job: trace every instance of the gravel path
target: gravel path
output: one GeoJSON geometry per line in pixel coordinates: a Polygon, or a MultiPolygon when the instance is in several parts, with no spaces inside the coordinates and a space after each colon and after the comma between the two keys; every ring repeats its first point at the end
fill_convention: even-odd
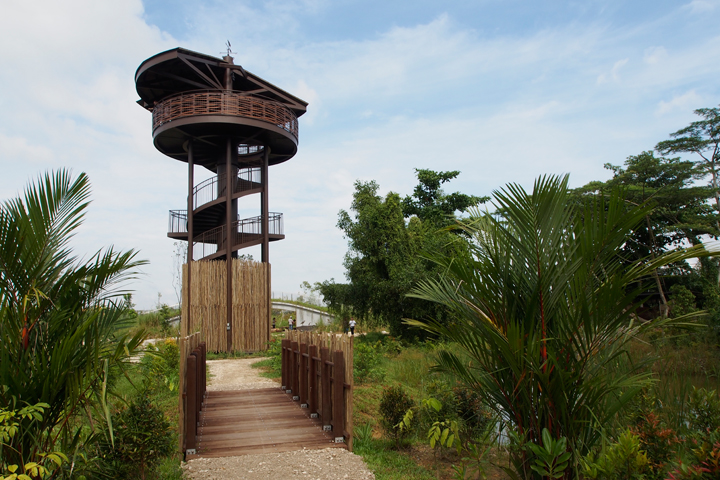
{"type": "Polygon", "coordinates": [[[248,389],[268,388],[276,386],[279,387],[279,384],[273,380],[258,376],[258,370],[250,366],[264,358],[249,358],[247,359],[208,360],[207,364],[210,370],[211,376],[209,379],[208,391],[226,391],[248,389]]]}
{"type": "MultiPolygon", "coordinates": [[[[337,479],[374,480],[375,476],[368,469],[361,457],[340,448],[318,450],[303,450],[273,454],[260,454],[218,458],[203,458],[191,460],[182,466],[188,480],[265,480],[282,479],[333,480],[337,479]]],[[[266,388],[270,386],[279,386],[277,382],[259,376],[257,369],[252,369],[250,365],[262,359],[253,358],[249,359],[215,360],[207,362],[210,372],[208,391],[215,391],[266,388]]]]}

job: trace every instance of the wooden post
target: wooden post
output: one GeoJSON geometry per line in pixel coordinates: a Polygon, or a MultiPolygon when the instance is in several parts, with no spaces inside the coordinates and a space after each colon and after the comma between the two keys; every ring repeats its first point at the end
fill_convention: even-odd
{"type": "Polygon", "coordinates": [[[303,342],[300,344],[299,353],[299,393],[298,392],[301,407],[307,408],[308,398],[308,371],[307,344],[303,342]]]}
{"type": "Polygon", "coordinates": [[[201,378],[200,389],[202,393],[201,397],[204,405],[204,400],[207,390],[207,376],[206,378],[207,372],[206,366],[207,358],[207,346],[205,342],[199,344],[201,349],[202,359],[202,365],[200,369],[201,374],[201,378]]]}
{"type": "Polygon", "coordinates": [[[309,398],[308,405],[310,412],[312,418],[317,417],[317,408],[318,404],[317,400],[318,396],[317,387],[317,345],[310,345],[308,350],[309,354],[309,389],[308,396],[309,398]]]}
{"type": "Polygon", "coordinates": [[[288,367],[289,354],[288,350],[291,342],[287,339],[283,339],[281,343],[281,379],[282,389],[286,390],[290,388],[289,386],[288,367]]]}
{"type": "Polygon", "coordinates": [[[298,371],[298,355],[299,351],[297,342],[293,341],[291,344],[291,387],[293,399],[298,395],[299,386],[298,371]]]}
{"type": "Polygon", "coordinates": [[[185,417],[185,452],[194,454],[196,447],[196,427],[197,423],[196,414],[196,371],[197,358],[193,355],[189,355],[186,360],[187,364],[186,373],[186,391],[185,398],[186,402],[185,417]]]}
{"type": "Polygon", "coordinates": [[[335,351],[333,357],[333,400],[332,423],[333,430],[336,441],[340,438],[344,438],[345,421],[344,394],[344,383],[345,377],[343,351],[335,351]]]}
{"type": "Polygon", "coordinates": [[[321,415],[323,427],[326,430],[331,428],[331,393],[330,376],[329,372],[330,368],[329,363],[329,349],[325,347],[320,348],[321,356],[320,354],[321,362],[321,376],[322,398],[321,415]]]}

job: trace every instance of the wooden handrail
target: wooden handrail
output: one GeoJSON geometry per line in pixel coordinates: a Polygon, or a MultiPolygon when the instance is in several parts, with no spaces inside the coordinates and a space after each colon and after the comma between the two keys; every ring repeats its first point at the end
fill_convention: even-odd
{"type": "Polygon", "coordinates": [[[212,90],[210,91],[199,91],[185,92],[165,98],[153,107],[153,131],[165,124],[186,117],[210,115],[223,115],[246,118],[263,121],[278,127],[293,135],[298,140],[298,120],[294,112],[283,104],[247,95],[241,92],[212,90]]]}
{"type": "Polygon", "coordinates": [[[352,340],[322,342],[325,339],[332,338],[306,332],[293,331],[288,333],[288,338],[281,341],[281,382],[283,390],[308,411],[311,418],[318,418],[325,431],[332,431],[336,442],[340,441],[346,443],[348,449],[352,449],[352,340]]]}

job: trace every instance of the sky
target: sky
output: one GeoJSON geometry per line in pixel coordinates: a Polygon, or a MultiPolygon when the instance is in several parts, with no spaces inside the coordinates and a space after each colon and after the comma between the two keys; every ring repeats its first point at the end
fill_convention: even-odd
{"type": "MultiPolygon", "coordinates": [[[[220,57],[229,39],[237,64],[310,103],[300,122],[299,152],[292,160],[270,168],[270,210],[284,213],[285,240],[270,245],[273,291],[298,292],[302,281],[343,280],[347,242],[336,225],[339,211],[350,207],[355,180],[376,180],[383,195],[390,191],[409,195],[416,184],[414,168],[462,171],[445,189],[482,196],[512,181],[528,188],[539,175],[569,173],[572,187],[611,176],[604,163],[621,164],[629,156],[641,153],[696,119],[693,110],[720,104],[720,1],[612,0],[563,1],[497,0],[454,1],[322,0],[217,1],[105,0],[0,0],[0,201],[19,195],[28,183],[46,171],[65,168],[89,174],[93,193],[87,217],[72,242],[80,259],[110,245],[119,250],[136,249],[149,262],[131,286],[138,309],[175,303],[173,241],[167,238],[168,209],[182,209],[186,203],[187,165],[160,154],[152,145],[150,113],[138,106],[133,74],[144,59],[176,46],[220,57]]],[[[240,211],[250,217],[259,213],[259,198],[241,199],[240,211]]],[[[212,175],[197,171],[196,182],[212,175]]],[[[259,259],[258,248],[243,250],[259,259]]]]}

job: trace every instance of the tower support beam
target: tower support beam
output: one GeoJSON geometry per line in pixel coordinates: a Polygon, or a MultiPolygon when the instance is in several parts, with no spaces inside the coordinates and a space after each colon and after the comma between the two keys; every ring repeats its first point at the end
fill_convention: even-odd
{"type": "Polygon", "coordinates": [[[232,351],[233,322],[232,301],[233,296],[232,275],[232,252],[234,231],[232,215],[233,211],[232,204],[234,178],[233,163],[233,140],[229,135],[227,139],[227,145],[225,167],[226,184],[225,188],[226,204],[226,237],[225,242],[226,246],[225,250],[227,299],[226,298],[227,321],[227,352],[232,351]]]}
{"type": "Polygon", "coordinates": [[[190,323],[191,309],[192,302],[191,297],[191,267],[193,260],[193,239],[194,235],[193,214],[194,201],[193,197],[194,189],[194,171],[193,142],[191,138],[188,144],[188,191],[187,222],[188,237],[187,254],[187,292],[186,307],[188,324],[190,323]]]}

